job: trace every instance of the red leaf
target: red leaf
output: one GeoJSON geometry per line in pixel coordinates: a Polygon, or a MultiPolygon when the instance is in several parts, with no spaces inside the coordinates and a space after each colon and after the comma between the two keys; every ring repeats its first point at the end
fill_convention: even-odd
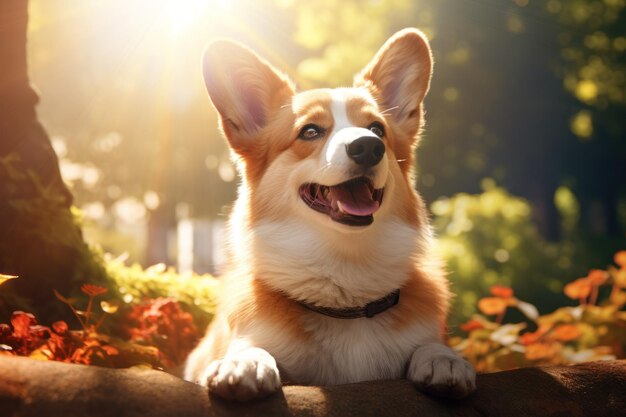
{"type": "Polygon", "coordinates": [[[13,329],[13,333],[15,337],[20,338],[28,338],[30,334],[30,326],[36,325],[37,323],[35,318],[32,314],[21,311],[15,311],[12,315],[11,322],[13,329]]]}
{"type": "Polygon", "coordinates": [[[183,310],[177,302],[170,298],[159,298],[153,300],[149,300],[139,305],[134,306],[126,321],[128,325],[126,329],[132,341],[139,342],[156,347],[162,352],[164,363],[169,366],[179,365],[198,341],[199,334],[193,322],[192,316],[183,310]]]}
{"type": "Polygon", "coordinates": [[[91,284],[85,284],[81,286],[81,291],[87,295],[93,297],[104,294],[108,292],[107,288],[91,284]]]}
{"type": "Polygon", "coordinates": [[[52,324],[52,328],[54,332],[60,335],[66,335],[68,331],[68,326],[66,322],[64,321],[58,321],[52,324]]]}
{"type": "Polygon", "coordinates": [[[0,342],[5,341],[8,337],[12,335],[12,331],[10,326],[8,324],[2,323],[0,325],[0,342]]]}

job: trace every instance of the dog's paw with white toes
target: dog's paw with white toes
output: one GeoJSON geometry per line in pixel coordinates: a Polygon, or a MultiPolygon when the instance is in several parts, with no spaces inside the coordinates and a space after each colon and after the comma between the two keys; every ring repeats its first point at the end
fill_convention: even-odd
{"type": "Polygon", "coordinates": [[[201,379],[201,383],[207,386],[210,392],[228,400],[247,401],[252,399],[265,397],[279,390],[281,386],[279,372],[274,363],[268,363],[268,361],[257,360],[252,358],[239,358],[234,357],[215,361],[210,364],[201,379]]]}
{"type": "Polygon", "coordinates": [[[449,348],[440,344],[431,343],[421,346],[414,352],[408,369],[407,376],[420,390],[436,396],[457,399],[464,398],[476,389],[476,374],[472,366],[449,348]]]}

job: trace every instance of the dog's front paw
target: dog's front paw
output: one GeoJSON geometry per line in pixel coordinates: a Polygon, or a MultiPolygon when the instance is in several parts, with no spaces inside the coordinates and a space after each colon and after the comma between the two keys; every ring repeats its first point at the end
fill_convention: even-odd
{"type": "Polygon", "coordinates": [[[217,360],[211,363],[202,377],[200,382],[208,387],[209,391],[225,399],[243,401],[265,397],[279,390],[281,386],[279,372],[274,361],[268,361],[263,358],[241,357],[234,356],[221,360],[217,360]]]}
{"type": "Polygon", "coordinates": [[[407,374],[407,378],[415,383],[420,390],[435,396],[458,399],[465,397],[475,390],[476,373],[471,365],[446,346],[439,344],[431,343],[419,347],[412,356],[407,374]]]}

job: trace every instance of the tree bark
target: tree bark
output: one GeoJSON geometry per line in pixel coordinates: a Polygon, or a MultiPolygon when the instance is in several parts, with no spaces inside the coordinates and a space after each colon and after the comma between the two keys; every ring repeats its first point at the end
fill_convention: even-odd
{"type": "Polygon", "coordinates": [[[27,359],[0,355],[0,415],[8,417],[66,417],[79,416],[102,417],[125,417],[278,416],[342,417],[385,416],[475,417],[496,416],[518,417],[525,416],[581,416],[608,417],[623,416],[626,408],[626,361],[593,362],[574,366],[526,368],[478,376],[476,392],[463,401],[440,400],[421,394],[406,380],[375,381],[326,387],[306,386],[285,386],[282,391],[265,399],[242,404],[224,401],[208,395],[206,389],[159,371],[136,369],[117,370],[27,359]]]}
{"type": "Polygon", "coordinates": [[[46,131],[38,121],[35,108],[39,99],[29,82],[27,68],[27,42],[28,0],[1,0],[0,5],[0,151],[0,273],[20,275],[19,279],[6,284],[0,294],[6,300],[0,306],[7,309],[24,307],[24,300],[28,301],[27,305],[33,312],[45,313],[54,298],[52,289],[67,293],[78,290],[80,281],[97,280],[104,278],[104,270],[93,262],[91,253],[83,241],[82,234],[71,213],[72,195],[62,180],[58,160],[46,131]],[[10,298],[6,293],[14,293],[10,298]]]}
{"type": "Polygon", "coordinates": [[[0,156],[4,157],[13,153],[19,155],[21,162],[20,167],[34,171],[45,185],[55,190],[61,198],[61,204],[69,208],[72,202],[72,195],[62,181],[57,160],[48,136],[36,117],[35,107],[40,99],[29,83],[27,71],[26,42],[28,16],[27,12],[28,0],[5,0],[0,3],[0,59],[2,66],[0,73],[0,156]]]}

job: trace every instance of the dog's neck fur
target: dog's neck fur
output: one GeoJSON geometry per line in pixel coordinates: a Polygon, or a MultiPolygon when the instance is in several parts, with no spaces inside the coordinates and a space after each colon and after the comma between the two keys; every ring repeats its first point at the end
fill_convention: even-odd
{"type": "Polygon", "coordinates": [[[345,308],[361,306],[382,297],[403,286],[425,250],[430,246],[431,234],[428,224],[418,228],[393,218],[377,222],[365,230],[355,233],[346,233],[307,222],[295,216],[278,222],[259,221],[251,225],[245,206],[248,200],[240,195],[231,220],[231,253],[229,269],[238,271],[238,275],[253,275],[254,279],[263,280],[267,285],[291,298],[320,306],[334,308],[345,308]]]}

